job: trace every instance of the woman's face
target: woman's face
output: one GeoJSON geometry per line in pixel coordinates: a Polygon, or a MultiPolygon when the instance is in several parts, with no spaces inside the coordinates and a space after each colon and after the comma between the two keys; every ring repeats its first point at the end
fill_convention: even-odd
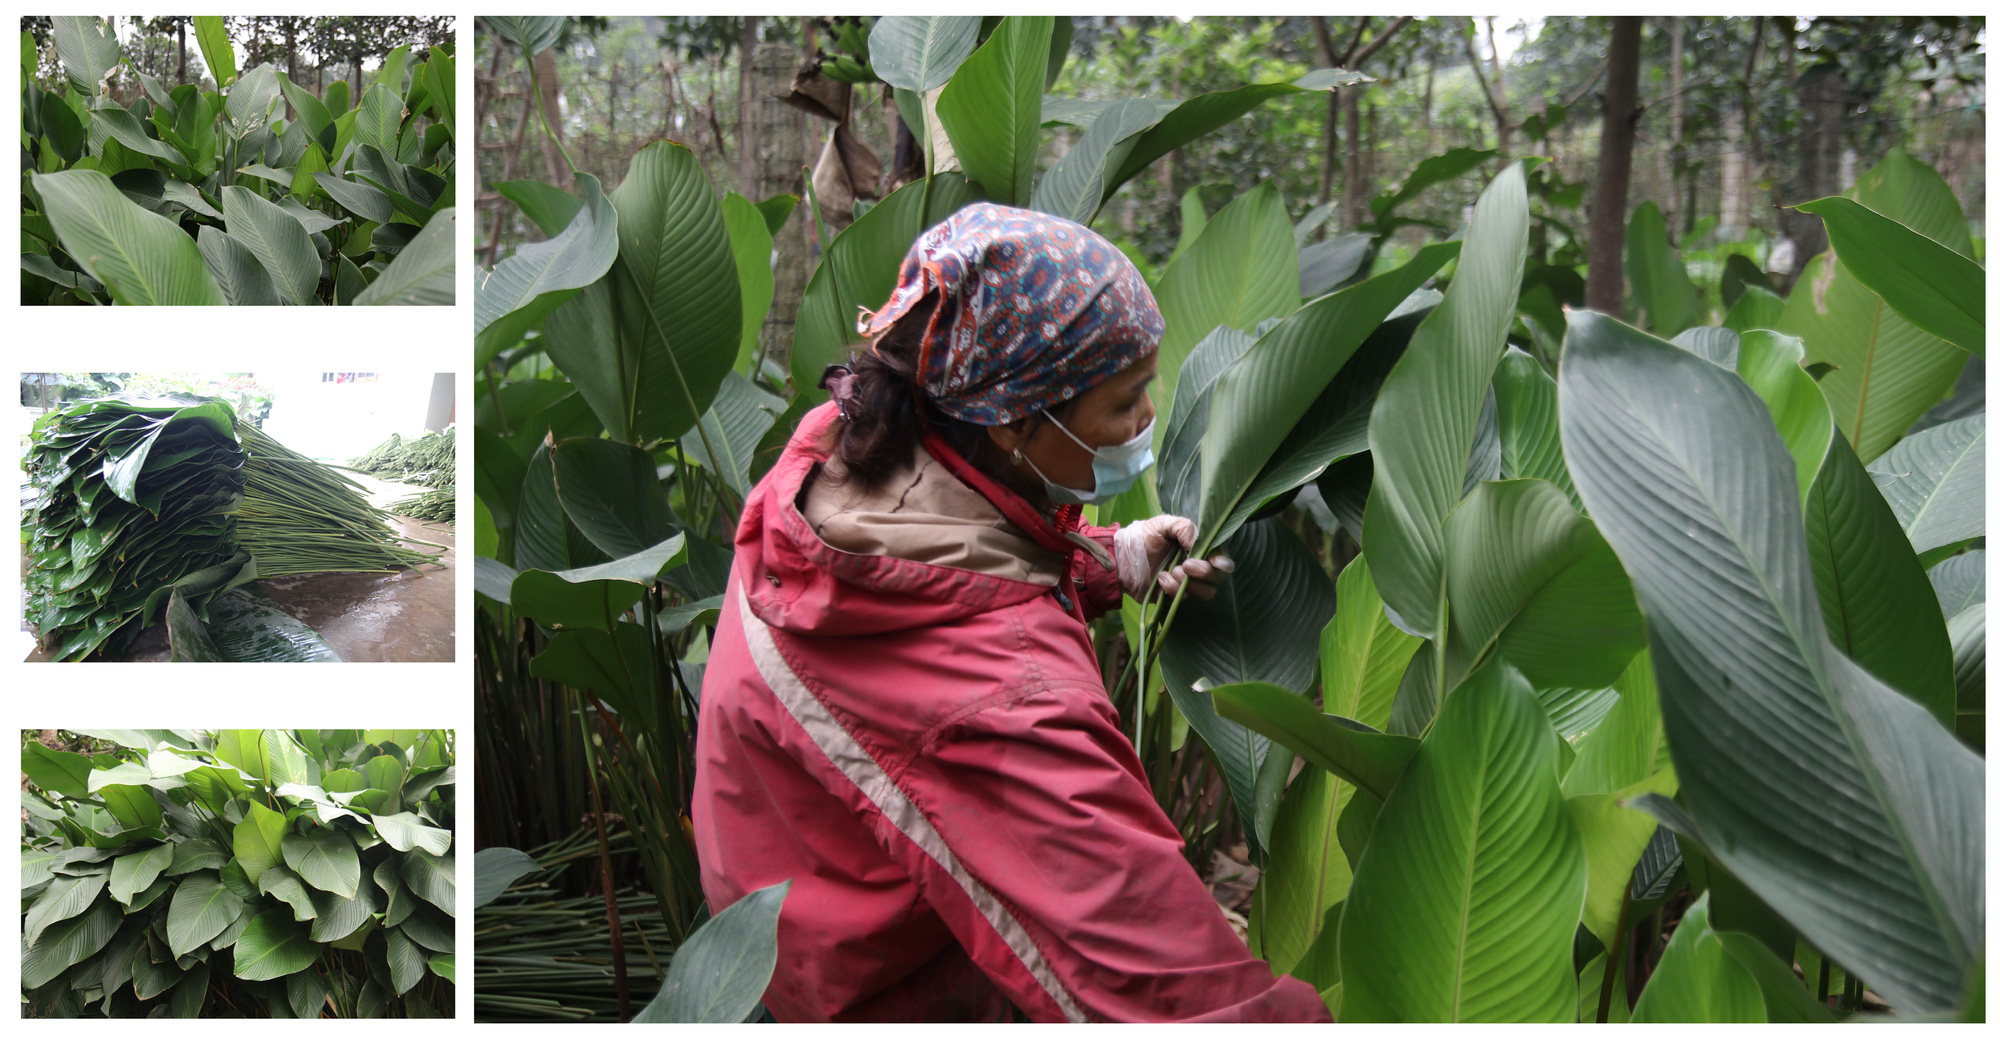
{"type": "MultiPolygon", "coordinates": [[[[1130,441],[1154,420],[1155,410],[1148,388],[1158,373],[1158,350],[1077,397],[1067,409],[1056,407],[1056,418],[1084,443],[1099,449],[1130,441]]],[[[995,443],[1009,456],[1016,448],[1054,483],[1079,490],[1095,490],[1092,454],[1042,415],[1034,415],[1007,425],[988,429],[995,443]]],[[[1026,479],[1039,489],[1041,484],[1030,471],[1026,479]]]]}

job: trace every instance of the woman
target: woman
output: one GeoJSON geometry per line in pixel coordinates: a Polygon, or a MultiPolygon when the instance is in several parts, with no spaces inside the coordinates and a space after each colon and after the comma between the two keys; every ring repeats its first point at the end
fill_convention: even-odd
{"type": "Polygon", "coordinates": [[[754,889],[792,880],[779,922],[779,961],[764,1001],[778,1020],[1203,1020],[1328,1020],[1314,990],[1252,958],[1182,855],[1177,832],[1155,802],[1104,688],[1084,622],[1149,587],[1207,596],[1231,565],[1221,557],[1161,569],[1173,544],[1193,546],[1193,522],[1164,515],[1119,530],[1082,526],[1079,505],[1118,495],[1150,465],[1154,409],[1148,397],[1163,320],[1142,278],[1119,251],[1084,226],[1041,214],[979,203],[923,234],[904,262],[895,294],[862,324],[869,352],[826,375],[834,401],[809,413],[744,508],[730,583],[703,684],[693,819],[706,899],[718,911],[754,889]]]}

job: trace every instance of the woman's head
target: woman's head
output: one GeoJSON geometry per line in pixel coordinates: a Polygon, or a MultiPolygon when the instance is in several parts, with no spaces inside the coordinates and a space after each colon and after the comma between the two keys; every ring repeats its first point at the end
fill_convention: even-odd
{"type": "Polygon", "coordinates": [[[1039,500],[1042,480],[1020,470],[1024,462],[1060,485],[1089,490],[1094,484],[1090,448],[1113,447],[1135,437],[1151,420],[1152,404],[1144,389],[1155,371],[1163,320],[1144,280],[1124,254],[1087,227],[1045,214],[981,203],[961,210],[920,237],[904,260],[897,288],[880,310],[863,316],[860,329],[872,338],[870,353],[854,363],[854,397],[835,447],[863,484],[877,483],[906,461],[917,436],[918,411],[976,465],[1039,500]],[[897,381],[911,402],[897,407],[888,398],[897,381]]]}

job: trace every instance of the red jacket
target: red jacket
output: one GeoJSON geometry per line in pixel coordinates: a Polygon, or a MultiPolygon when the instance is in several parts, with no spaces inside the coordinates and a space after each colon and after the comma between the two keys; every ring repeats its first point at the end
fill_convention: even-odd
{"type": "MultiPolygon", "coordinates": [[[[846,554],[814,535],[796,505],[834,411],[828,404],[807,415],[779,461],[746,501],[729,585],[703,682],[692,819],[706,897],[717,912],[756,888],[793,880],[779,920],[779,961],[764,1000],[777,1020],[997,1021],[1010,1003],[1035,1021],[1329,1021],[1314,989],[1253,959],[1181,853],[1182,841],[1151,795],[1135,751],[1120,730],[1081,617],[1118,603],[1116,577],[1078,549],[1057,587],[887,556],[846,554]]],[[[1110,530],[1081,530],[1109,548],[1110,530]]]]}

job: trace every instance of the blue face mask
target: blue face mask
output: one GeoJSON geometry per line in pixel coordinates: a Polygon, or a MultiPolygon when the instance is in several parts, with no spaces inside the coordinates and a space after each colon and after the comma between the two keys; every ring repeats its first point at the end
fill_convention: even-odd
{"type": "Polygon", "coordinates": [[[1091,490],[1080,490],[1063,486],[1052,481],[1024,455],[1020,458],[1043,479],[1049,498],[1057,504],[1104,504],[1134,485],[1140,475],[1155,463],[1151,445],[1153,426],[1152,421],[1131,440],[1110,447],[1092,448],[1077,437],[1052,416],[1044,414],[1048,419],[1080,446],[1091,453],[1095,487],[1091,490]]]}

